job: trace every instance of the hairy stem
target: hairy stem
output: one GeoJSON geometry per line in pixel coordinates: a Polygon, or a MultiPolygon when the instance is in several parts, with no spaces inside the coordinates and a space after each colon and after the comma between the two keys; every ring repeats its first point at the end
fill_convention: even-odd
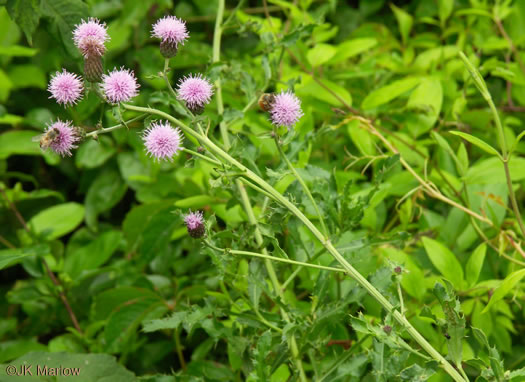
{"type": "MultiPolygon", "coordinates": [[[[256,242],[259,247],[263,245],[263,238],[258,226],[257,219],[256,219],[245,188],[242,182],[236,178],[235,183],[241,197],[243,207],[248,217],[249,223],[255,227],[255,236],[256,242]]],[[[222,23],[225,5],[225,0],[219,0],[214,32],[212,62],[214,63],[219,62],[220,58],[221,39],[222,31],[222,23]]],[[[295,335],[292,334],[289,340],[290,351],[297,367],[301,381],[306,382],[307,378],[302,363],[299,352],[295,335]]],[[[269,259],[265,259],[265,266],[276,292],[284,303],[284,296],[273,267],[272,263],[269,259]]],[[[219,77],[215,83],[218,116],[222,116],[224,112],[221,83],[219,77]]],[[[227,126],[225,122],[221,121],[219,127],[225,150],[228,151],[230,147],[230,143],[227,126]]],[[[284,309],[281,309],[281,315],[286,322],[290,322],[288,315],[284,309]]],[[[266,248],[262,248],[263,254],[267,254],[266,248]]],[[[206,136],[204,137],[216,147],[206,136]]]]}
{"type": "Polygon", "coordinates": [[[124,104],[123,106],[127,109],[140,112],[145,112],[156,115],[169,120],[180,127],[186,133],[196,138],[219,158],[229,164],[239,169],[248,178],[270,194],[284,206],[304,224],[328,251],[341,265],[353,279],[365,289],[387,312],[391,313],[394,318],[425,351],[440,364],[443,369],[457,382],[464,382],[465,380],[453,366],[438,352],[431,345],[410,323],[405,316],[398,312],[388,300],[365,278],[341,255],[333,245],[298,208],[268,183],[216,145],[207,137],[199,134],[180,121],[170,115],[159,110],[124,104]]]}
{"type": "Polygon", "coordinates": [[[176,100],[177,99],[177,95],[170,83],[168,78],[167,73],[169,69],[169,63],[170,59],[169,58],[165,58],[164,68],[162,74],[166,84],[170,92],[173,96],[176,100]]]}
{"type": "Polygon", "coordinates": [[[319,208],[308,187],[300,175],[285,154],[279,141],[279,138],[276,132],[274,130],[274,140],[281,157],[285,162],[296,178],[301,185],[304,191],[310,200],[318,216],[323,231],[327,239],[329,235],[321,212],[319,208]]]}
{"type": "Polygon", "coordinates": [[[262,258],[285,263],[291,264],[323,270],[346,273],[344,269],[340,268],[324,266],[320,265],[307,263],[273,256],[254,252],[237,250],[226,248],[221,248],[214,246],[210,243],[206,243],[209,247],[217,251],[227,253],[225,254],[241,255],[262,258]]]}

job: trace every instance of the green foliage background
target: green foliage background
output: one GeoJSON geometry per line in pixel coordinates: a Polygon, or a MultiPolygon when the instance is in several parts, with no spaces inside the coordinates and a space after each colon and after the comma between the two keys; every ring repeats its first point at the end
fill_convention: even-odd
{"type": "MultiPolygon", "coordinates": [[[[75,24],[90,16],[106,21],[111,38],[105,58],[106,70],[122,66],[133,69],[142,85],[133,105],[151,105],[187,121],[187,114],[170,95],[162,78],[163,58],[150,34],[152,22],[169,13],[186,20],[191,37],[170,62],[170,83],[190,73],[205,73],[211,80],[222,80],[225,112],[218,114],[215,97],[203,115],[211,137],[220,142],[218,123],[226,123],[232,143],[229,153],[267,180],[318,224],[318,213],[276,149],[268,116],[257,108],[256,100],[263,91],[294,90],[301,100],[304,116],[292,132],[280,131],[284,151],[311,190],[327,222],[330,240],[349,262],[401,311],[427,340],[474,381],[525,381],[524,302],[522,233],[511,207],[494,116],[458,54],[462,50],[483,76],[501,119],[505,138],[512,153],[509,166],[519,209],[523,209],[525,145],[520,142],[525,108],[525,2],[476,0],[347,1],[227,1],[220,62],[211,63],[217,1],[123,0],[0,0],[0,303],[0,381],[15,379],[5,375],[5,364],[42,363],[82,366],[82,382],[115,379],[122,381],[283,381],[299,379],[297,358],[301,359],[308,379],[319,381],[451,380],[380,307],[353,279],[338,273],[280,263],[273,265],[285,293],[277,293],[262,260],[214,251],[188,236],[181,216],[189,210],[203,210],[208,221],[208,239],[214,246],[257,252],[266,247],[272,256],[328,266],[338,265],[302,223],[281,206],[253,190],[248,191],[265,242],[259,247],[231,176],[202,161],[182,153],[172,162],[156,163],[146,156],[141,140],[143,121],[81,143],[70,159],[43,151],[31,139],[57,118],[68,119],[87,129],[118,124],[116,109],[103,106],[92,91],[75,107],[64,109],[48,99],[47,81],[60,68],[82,74],[82,60],[70,37],[75,24]],[[75,329],[63,300],[67,299],[82,331],[75,329]],[[288,347],[292,337],[298,340],[298,356],[288,347]]],[[[195,142],[187,137],[184,145],[196,150],[195,142]]]]}

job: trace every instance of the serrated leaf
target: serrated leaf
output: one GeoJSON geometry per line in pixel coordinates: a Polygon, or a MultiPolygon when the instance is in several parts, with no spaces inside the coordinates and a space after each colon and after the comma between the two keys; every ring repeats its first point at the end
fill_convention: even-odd
{"type": "Polygon", "coordinates": [[[39,5],[37,0],[7,0],[6,8],[12,20],[16,22],[18,26],[22,29],[30,45],[32,45],[32,35],[38,26],[40,18],[40,12],[39,5]]]}

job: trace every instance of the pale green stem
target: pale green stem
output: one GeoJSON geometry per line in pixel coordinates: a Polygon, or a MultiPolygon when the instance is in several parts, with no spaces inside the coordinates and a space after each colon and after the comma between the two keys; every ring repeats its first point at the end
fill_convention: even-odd
{"type": "Polygon", "coordinates": [[[296,178],[301,185],[304,191],[310,200],[318,216],[321,226],[326,238],[328,238],[328,231],[325,224],[322,214],[319,208],[308,187],[302,178],[293,165],[287,157],[282,148],[279,142],[279,138],[276,132],[274,130],[274,137],[275,143],[282,158],[286,163],[288,167],[293,173],[296,178]]]}
{"type": "Polygon", "coordinates": [[[272,198],[273,200],[273,196],[270,194],[266,192],[266,191],[255,185],[246,179],[244,178],[239,178],[240,182],[241,181],[248,186],[258,192],[264,195],[268,198],[272,198]]]}
{"type": "Polygon", "coordinates": [[[182,148],[182,151],[186,152],[192,155],[200,158],[214,165],[222,167],[223,164],[220,162],[194,151],[186,148],[182,148]]]}
{"type": "Polygon", "coordinates": [[[165,62],[163,72],[163,77],[170,92],[173,96],[176,100],[177,99],[177,95],[170,83],[167,74],[167,72],[169,68],[169,63],[170,59],[169,58],[165,58],[165,62]]]}
{"type": "Polygon", "coordinates": [[[510,154],[508,151],[507,144],[503,128],[498,111],[493,101],[492,97],[484,80],[480,73],[468,59],[463,52],[459,52],[459,56],[463,61],[469,72],[478,90],[482,96],[487,102],[495,120],[501,152],[500,158],[503,163],[506,179],[507,186],[509,191],[509,196],[514,214],[516,217],[522,236],[525,237],[525,228],[517,202],[512,183],[510,171],[508,164],[510,158],[510,154]]]}
{"type": "MultiPolygon", "coordinates": [[[[246,191],[241,181],[236,178],[235,183],[240,194],[242,203],[250,224],[254,225],[255,229],[255,238],[258,246],[262,246],[263,238],[261,234],[246,191]]],[[[225,6],[225,0],[219,0],[218,4],[213,43],[212,62],[215,63],[220,61],[221,40],[222,30],[222,23],[225,6]]],[[[299,375],[302,382],[307,382],[306,375],[304,371],[295,336],[292,334],[289,341],[290,349],[296,365],[299,371],[299,375]]],[[[284,297],[271,262],[266,258],[265,265],[273,285],[281,299],[284,303],[284,297]]],[[[218,116],[222,116],[224,112],[221,83],[219,78],[215,81],[217,108],[218,116]]],[[[221,121],[219,127],[225,150],[228,151],[230,147],[230,143],[227,126],[224,121],[221,121]]],[[[285,310],[281,308],[281,315],[286,322],[291,322],[285,310]]],[[[205,136],[204,138],[215,147],[218,147],[205,136]]],[[[266,248],[262,248],[263,253],[267,254],[266,248]]]]}
{"type": "Polygon", "coordinates": [[[221,252],[230,253],[236,255],[242,255],[246,256],[262,258],[285,263],[291,264],[323,270],[346,273],[345,269],[339,268],[319,265],[292,260],[254,252],[237,250],[229,249],[225,249],[214,246],[209,243],[206,244],[217,251],[221,252]]]}
{"type": "MultiPolygon", "coordinates": [[[[213,42],[212,61],[214,64],[220,61],[221,40],[222,32],[222,22],[224,14],[225,4],[225,0],[219,0],[218,5],[215,25],[213,42]]],[[[224,112],[224,107],[222,97],[222,91],[220,78],[215,81],[215,87],[216,93],[215,95],[217,103],[217,111],[220,116],[222,116],[224,112]]],[[[223,120],[220,123],[220,131],[224,146],[226,151],[228,151],[230,147],[230,142],[227,130],[227,127],[223,120]]]]}
{"type": "Polygon", "coordinates": [[[124,123],[120,123],[116,125],[111,127],[98,129],[89,133],[86,134],[86,137],[96,136],[97,135],[111,132],[112,131],[123,127],[127,124],[143,119],[147,114],[142,114],[125,122],[125,125],[124,123]]]}
{"type": "Polygon", "coordinates": [[[400,302],[400,306],[401,314],[404,315],[405,315],[405,313],[404,302],[401,287],[401,285],[399,281],[397,283],[397,289],[398,295],[400,302]]]}
{"type": "Polygon", "coordinates": [[[410,323],[405,316],[398,312],[388,300],[365,278],[341,255],[333,245],[297,207],[265,181],[242,164],[213,143],[209,138],[199,134],[180,121],[170,115],[159,110],[124,104],[124,107],[131,110],[153,114],[169,120],[180,127],[183,131],[201,141],[202,144],[207,147],[219,157],[227,163],[238,168],[249,179],[258,185],[270,194],[282,204],[300,220],[304,224],[329,252],[342,266],[354,280],[364,288],[376,301],[380,303],[387,312],[391,313],[395,320],[404,327],[409,334],[431,357],[435,359],[452,378],[457,382],[464,382],[465,380],[451,364],[438,352],[431,345],[410,323]]]}

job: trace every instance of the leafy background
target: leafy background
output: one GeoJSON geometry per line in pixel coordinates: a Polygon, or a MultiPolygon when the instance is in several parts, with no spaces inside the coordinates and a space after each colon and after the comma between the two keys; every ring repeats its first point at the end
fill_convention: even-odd
{"type": "MultiPolygon", "coordinates": [[[[522,253],[518,248],[522,237],[508,202],[509,193],[502,164],[485,145],[450,132],[468,133],[497,148],[493,116],[457,54],[463,50],[483,75],[501,115],[506,137],[514,153],[509,165],[519,205],[523,207],[525,145],[519,141],[525,107],[525,3],[521,1],[440,0],[432,1],[311,1],[227,2],[220,62],[212,64],[212,47],[217,1],[121,0],[0,0],[0,281],[0,363],[84,364],[82,380],[162,381],[187,380],[291,381],[299,377],[286,341],[295,335],[307,375],[313,380],[369,381],[418,380],[446,381],[450,378],[433,363],[419,356],[407,336],[356,283],[344,275],[276,263],[278,279],[287,286],[282,297],[273,289],[261,260],[215,253],[188,236],[181,217],[188,209],[203,210],[208,220],[209,239],[218,246],[257,251],[253,232],[231,179],[204,162],[180,154],[173,163],[156,163],[146,156],[140,138],[143,122],[82,143],[71,158],[62,159],[31,141],[50,121],[61,117],[87,129],[118,123],[113,111],[90,92],[76,107],[65,109],[50,101],[46,89],[50,75],[62,68],[81,74],[83,62],[70,37],[75,24],[90,16],[106,21],[111,39],[105,59],[105,69],[124,66],[137,72],[141,86],[136,105],[152,105],[184,118],[158,74],[164,65],[156,41],[150,38],[151,24],[163,15],[174,14],[186,20],[191,37],[170,64],[172,84],[188,73],[204,72],[213,80],[222,78],[226,109],[222,118],[213,101],[204,114],[216,139],[220,120],[227,123],[234,144],[230,152],[288,196],[314,220],[318,219],[313,206],[284,164],[270,136],[271,122],[252,103],[265,88],[271,91],[292,88],[301,99],[305,115],[293,132],[283,137],[286,153],[313,192],[328,223],[332,241],[348,260],[398,307],[400,284],[408,319],[434,347],[454,361],[462,363],[469,378],[484,381],[523,380],[525,362],[522,253]],[[492,224],[480,223],[428,193],[401,161],[406,161],[424,183],[440,190],[447,197],[490,219],[492,224]],[[399,153],[395,153],[355,115],[365,116],[399,153]],[[82,330],[76,329],[62,299],[68,300],[82,330]]],[[[274,256],[331,265],[333,260],[300,222],[280,207],[249,190],[264,236],[264,244],[274,256]]],[[[11,380],[1,367],[0,380],[11,380]]]]}

